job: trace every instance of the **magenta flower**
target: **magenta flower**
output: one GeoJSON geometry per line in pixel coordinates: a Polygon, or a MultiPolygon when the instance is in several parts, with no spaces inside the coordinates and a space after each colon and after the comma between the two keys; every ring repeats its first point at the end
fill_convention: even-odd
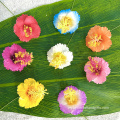
{"type": "Polygon", "coordinates": [[[26,67],[28,64],[29,66],[32,61],[33,56],[31,52],[30,55],[27,51],[26,53],[26,49],[24,49],[20,46],[16,44],[14,44],[10,47],[6,47],[4,51],[3,49],[2,57],[3,55],[4,62],[4,66],[7,70],[16,71],[22,71],[24,67],[26,67]]]}
{"type": "Polygon", "coordinates": [[[14,26],[14,33],[18,36],[21,41],[28,42],[33,38],[38,38],[40,36],[41,30],[38,24],[38,23],[34,17],[26,15],[22,14],[24,15],[21,15],[21,16],[17,18],[16,23],[14,26]]]}
{"type": "Polygon", "coordinates": [[[86,94],[82,91],[78,89],[74,86],[71,85],[71,86],[66,87],[65,89],[60,92],[58,96],[58,100],[57,100],[59,103],[60,110],[66,114],[72,113],[70,114],[76,115],[80,114],[83,110],[84,106],[86,103],[87,97],[86,99],[86,94]]]}
{"type": "Polygon", "coordinates": [[[107,77],[110,73],[110,70],[109,65],[103,58],[95,57],[90,57],[92,56],[88,57],[88,59],[91,60],[87,62],[84,68],[84,70],[86,73],[87,80],[90,82],[92,81],[97,84],[101,84],[106,81],[106,75],[107,77]]]}

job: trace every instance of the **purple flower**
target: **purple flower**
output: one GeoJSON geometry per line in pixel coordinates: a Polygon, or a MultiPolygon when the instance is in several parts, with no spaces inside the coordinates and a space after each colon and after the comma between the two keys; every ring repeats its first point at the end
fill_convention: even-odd
{"type": "Polygon", "coordinates": [[[58,98],[58,99],[60,110],[66,114],[72,113],[70,114],[76,115],[80,114],[83,110],[85,103],[86,105],[86,99],[87,101],[86,95],[85,93],[74,86],[71,86],[73,85],[67,87],[59,93],[58,98]]]}
{"type": "Polygon", "coordinates": [[[29,66],[32,61],[33,56],[31,52],[30,55],[27,51],[26,53],[26,49],[24,49],[20,46],[16,44],[14,44],[10,47],[6,47],[4,51],[3,49],[2,57],[3,55],[4,62],[4,66],[7,70],[16,71],[22,71],[24,67],[26,67],[28,64],[29,66]]]}

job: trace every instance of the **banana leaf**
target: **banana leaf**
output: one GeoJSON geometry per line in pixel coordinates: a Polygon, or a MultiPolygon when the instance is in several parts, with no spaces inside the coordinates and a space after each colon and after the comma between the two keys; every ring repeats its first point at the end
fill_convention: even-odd
{"type": "Polygon", "coordinates": [[[57,100],[58,95],[61,90],[65,89],[66,86],[72,85],[85,92],[87,97],[87,102],[85,108],[81,114],[76,116],[89,116],[107,114],[116,112],[120,110],[120,92],[119,94],[120,86],[120,81],[119,83],[120,75],[120,21],[120,0],[64,0],[48,5],[46,5],[35,8],[21,14],[33,15],[36,20],[41,28],[41,33],[40,38],[34,39],[27,43],[25,42],[21,42],[17,36],[13,33],[13,27],[16,21],[17,17],[21,15],[14,16],[4,21],[0,22],[0,55],[1,53],[0,63],[0,110],[25,114],[36,116],[45,117],[57,118],[58,117],[74,117],[74,115],[69,114],[65,114],[59,110],[59,104],[57,100]],[[38,106],[30,109],[26,109],[19,107],[17,89],[17,85],[22,82],[27,78],[33,78],[43,84],[47,89],[49,93],[40,103],[38,106]],[[3,50],[8,46],[10,46],[14,43],[18,44],[24,48],[29,52],[33,52],[34,59],[31,65],[26,67],[23,71],[19,72],[13,72],[4,68],[2,54],[3,50]],[[106,26],[112,33],[112,46],[108,50],[99,52],[100,53],[93,52],[88,48],[86,46],[85,42],[85,38],[90,28],[95,25],[106,26]],[[109,64],[111,71],[110,75],[107,77],[107,81],[102,84],[96,84],[92,82],[89,83],[86,78],[86,75],[84,71],[84,65],[88,60],[88,56],[96,56],[101,57],[106,60],[109,64]],[[79,13],[81,17],[81,21],[79,23],[79,28],[75,33],[63,35],[58,32],[55,28],[53,24],[53,18],[55,14],[59,13],[60,10],[70,9],[79,13]],[[55,69],[48,64],[47,57],[47,51],[53,46],[58,43],[68,44],[69,50],[73,52],[74,58],[70,66],[63,69],[55,69]]]}

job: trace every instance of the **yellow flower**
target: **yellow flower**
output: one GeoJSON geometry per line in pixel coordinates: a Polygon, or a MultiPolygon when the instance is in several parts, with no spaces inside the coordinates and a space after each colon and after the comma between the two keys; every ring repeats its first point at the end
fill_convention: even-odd
{"type": "Polygon", "coordinates": [[[25,107],[27,110],[27,108],[31,108],[37,106],[38,104],[39,106],[40,100],[41,102],[44,97],[45,93],[48,94],[46,93],[47,89],[44,89],[44,85],[38,82],[37,82],[32,78],[27,78],[29,79],[25,79],[24,82],[24,83],[19,84],[17,88],[17,92],[20,97],[19,100],[19,106],[21,107],[25,107]]]}

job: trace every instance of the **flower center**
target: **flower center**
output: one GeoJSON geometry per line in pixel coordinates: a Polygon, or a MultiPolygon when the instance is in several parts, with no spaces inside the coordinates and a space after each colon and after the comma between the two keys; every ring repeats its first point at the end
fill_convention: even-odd
{"type": "Polygon", "coordinates": [[[55,70],[56,69],[60,66],[65,63],[66,59],[66,56],[61,53],[63,52],[56,52],[58,53],[54,53],[52,62],[48,65],[53,66],[55,66],[55,70]]]}
{"type": "Polygon", "coordinates": [[[91,46],[94,47],[95,47],[99,46],[102,40],[101,35],[98,36],[98,34],[95,34],[92,38],[91,36],[91,41],[87,43],[91,46]]]}
{"type": "Polygon", "coordinates": [[[29,52],[22,52],[18,51],[20,52],[14,54],[13,62],[16,64],[19,63],[22,65],[30,65],[30,63],[34,60],[32,59],[33,57],[32,53],[29,54],[29,52]]]}
{"type": "Polygon", "coordinates": [[[25,25],[24,24],[24,29],[25,37],[29,37],[32,33],[32,28],[25,25]]]}
{"type": "Polygon", "coordinates": [[[73,20],[69,17],[66,16],[62,17],[62,18],[58,23],[58,24],[57,28],[62,30],[60,31],[63,33],[66,33],[69,29],[70,31],[70,28],[73,24],[73,20]]]}
{"type": "Polygon", "coordinates": [[[89,57],[88,59],[90,60],[89,64],[87,64],[91,66],[87,68],[92,72],[93,74],[93,72],[97,75],[99,75],[101,70],[101,66],[98,65],[98,61],[95,61],[94,58],[89,57]]]}
{"type": "Polygon", "coordinates": [[[68,89],[64,91],[64,98],[65,98],[68,105],[75,105],[78,101],[78,97],[76,95],[76,91],[73,89],[68,87],[68,89]]]}
{"type": "Polygon", "coordinates": [[[45,94],[49,94],[45,91],[47,91],[47,89],[44,90],[44,88],[41,84],[38,88],[33,87],[35,86],[30,86],[27,91],[26,93],[30,99],[35,99],[39,97],[39,98],[43,99],[45,94]]]}

